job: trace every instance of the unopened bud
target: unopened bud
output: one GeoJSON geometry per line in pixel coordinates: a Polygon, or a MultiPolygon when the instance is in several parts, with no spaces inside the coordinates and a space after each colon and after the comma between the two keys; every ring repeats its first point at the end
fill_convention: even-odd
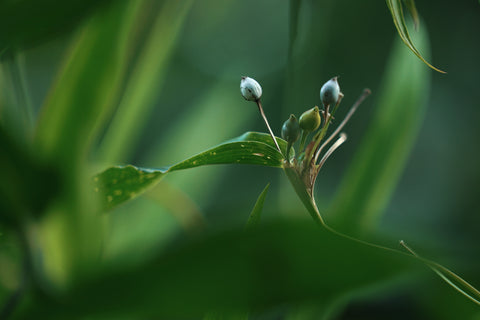
{"type": "Polygon", "coordinates": [[[320,98],[322,102],[325,107],[330,106],[334,106],[337,104],[339,97],[340,93],[340,89],[336,76],[325,83],[322,87],[320,91],[320,98]]]}
{"type": "Polygon", "coordinates": [[[321,122],[321,118],[318,106],[315,106],[315,107],[304,112],[301,116],[299,122],[300,128],[307,132],[312,132],[314,131],[320,126],[321,122]]]}
{"type": "Polygon", "coordinates": [[[296,118],[292,113],[289,118],[284,123],[282,127],[281,135],[283,139],[287,141],[288,143],[293,144],[299,139],[300,135],[300,127],[298,122],[296,118]]]}
{"type": "Polygon", "coordinates": [[[260,98],[262,94],[262,89],[260,85],[257,81],[252,78],[248,77],[242,77],[241,80],[240,87],[241,93],[244,98],[249,101],[258,101],[260,98]]]}

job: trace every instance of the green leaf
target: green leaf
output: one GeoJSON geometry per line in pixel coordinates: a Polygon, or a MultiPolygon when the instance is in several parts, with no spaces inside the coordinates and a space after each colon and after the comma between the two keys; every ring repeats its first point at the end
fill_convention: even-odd
{"type": "Polygon", "coordinates": [[[402,40],[413,53],[421,60],[432,69],[441,73],[445,73],[445,72],[435,67],[425,60],[426,59],[422,56],[413,43],[408,31],[405,21],[402,5],[402,0],[386,0],[388,7],[390,11],[396,28],[399,35],[402,40]]]}
{"type": "Polygon", "coordinates": [[[90,20],[77,34],[61,68],[56,81],[52,87],[42,109],[36,134],[36,139],[41,151],[59,163],[65,166],[73,167],[83,159],[94,137],[112,109],[120,91],[121,82],[126,70],[127,58],[128,32],[135,15],[131,7],[121,2],[106,11],[101,11],[90,20]]]}
{"type": "Polygon", "coordinates": [[[426,265],[451,287],[464,296],[476,304],[480,306],[480,292],[474,287],[469,283],[459,276],[447,268],[437,263],[421,257],[402,241],[401,240],[400,244],[415,257],[426,265]]]}
{"type": "MultiPolygon", "coordinates": [[[[139,195],[149,188],[154,186],[166,173],[205,165],[220,164],[244,164],[261,165],[280,168],[283,164],[283,155],[276,150],[271,137],[267,134],[252,132],[248,132],[241,136],[226,142],[174,165],[165,168],[157,169],[152,169],[140,168],[132,166],[120,166],[109,168],[94,177],[95,189],[101,196],[101,209],[108,210],[122,203],[139,195]]],[[[277,140],[282,150],[286,149],[286,142],[278,137],[277,140]]]]}
{"type": "Polygon", "coordinates": [[[20,1],[1,1],[0,6],[0,51],[5,48],[12,49],[31,47],[72,30],[77,25],[95,10],[102,9],[112,2],[111,0],[75,0],[67,1],[45,0],[41,1],[31,0],[24,0],[20,1]]]}
{"type": "Polygon", "coordinates": [[[417,9],[416,8],[415,1],[413,0],[405,0],[405,4],[411,15],[414,23],[415,28],[417,31],[420,21],[417,9]]]}
{"type": "Polygon", "coordinates": [[[40,161],[26,148],[4,130],[3,126],[0,126],[0,223],[5,225],[9,224],[18,226],[27,219],[40,214],[54,197],[57,196],[60,189],[60,180],[58,174],[54,169],[40,161]]]}
{"type": "MultiPolygon", "coordinates": [[[[383,81],[384,85],[380,93],[374,117],[369,125],[369,129],[358,148],[344,177],[331,207],[331,222],[339,228],[350,233],[359,233],[370,231],[375,228],[382,213],[387,205],[400,177],[416,138],[426,110],[430,81],[428,70],[398,41],[393,48],[383,81]]],[[[426,34],[419,33],[418,44],[426,49],[427,39],[426,34]]]]}
{"type": "MultiPolygon", "coordinates": [[[[171,0],[163,2],[161,10],[156,18],[150,34],[144,48],[133,69],[133,73],[130,77],[124,94],[100,149],[103,161],[117,161],[124,158],[136,144],[140,135],[142,126],[155,105],[155,99],[165,78],[167,67],[169,61],[185,19],[193,1],[189,0],[171,0]]],[[[147,2],[149,10],[152,4],[147,2]]]]}
{"type": "Polygon", "coordinates": [[[70,314],[79,317],[86,315],[132,315],[149,318],[197,318],[213,310],[219,314],[249,310],[261,311],[274,306],[315,300],[320,305],[343,293],[361,289],[371,289],[394,284],[404,276],[412,276],[414,271],[425,269],[407,254],[383,250],[351,241],[308,223],[290,220],[280,223],[266,224],[252,230],[237,229],[201,237],[195,237],[159,255],[146,264],[125,269],[109,267],[102,270],[97,278],[82,283],[61,295],[39,297],[23,317],[28,318],[35,314],[48,314],[52,319],[67,318],[70,314]]]}
{"type": "Polygon", "coordinates": [[[108,210],[137,196],[156,184],[168,170],[156,170],[136,167],[129,165],[108,168],[94,178],[95,186],[95,192],[101,193],[102,204],[101,206],[102,210],[108,210]]]}
{"type": "Polygon", "coordinates": [[[45,101],[38,119],[34,144],[37,158],[45,161],[59,172],[62,190],[54,205],[50,205],[43,214],[47,217],[38,229],[38,237],[42,239],[42,252],[55,252],[44,257],[42,273],[50,280],[53,286],[62,287],[80,275],[93,271],[103,246],[104,227],[98,222],[98,201],[89,183],[91,179],[87,160],[91,146],[116,103],[127,68],[128,56],[129,34],[136,16],[136,2],[118,1],[106,10],[97,12],[80,28],[72,39],[72,44],[68,51],[45,101]]]}
{"type": "Polygon", "coordinates": [[[288,61],[291,62],[293,58],[293,52],[295,41],[297,37],[298,30],[299,16],[301,4],[301,0],[290,0],[289,7],[289,34],[288,57],[288,61]]]}
{"type": "Polygon", "coordinates": [[[247,221],[246,228],[247,229],[249,229],[257,227],[260,221],[261,214],[262,212],[265,199],[270,185],[270,183],[269,182],[259,196],[249,217],[247,221]]]}

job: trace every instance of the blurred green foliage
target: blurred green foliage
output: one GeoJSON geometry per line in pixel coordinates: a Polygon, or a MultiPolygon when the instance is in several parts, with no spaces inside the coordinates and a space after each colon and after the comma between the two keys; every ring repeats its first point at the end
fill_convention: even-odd
{"type": "Polygon", "coordinates": [[[181,161],[250,130],[265,131],[254,104],[245,102],[239,93],[240,76],[253,76],[263,85],[263,106],[274,132],[279,133],[283,120],[319,104],[319,89],[324,82],[337,74],[345,98],[335,117],[339,121],[365,86],[374,92],[346,128],[350,140],[329,160],[318,178],[315,196],[326,221],[335,223],[342,229],[396,247],[399,239],[407,240],[418,252],[452,267],[473,285],[480,286],[478,241],[480,169],[477,144],[480,92],[478,86],[480,7],[476,2],[415,3],[421,20],[419,35],[409,26],[413,42],[424,56],[449,74],[436,73],[420,62],[400,41],[386,3],[375,1],[252,1],[176,0],[60,1],[4,0],[0,4],[0,318],[47,318],[114,319],[227,317],[248,312],[248,319],[476,319],[480,313],[478,307],[429,273],[420,272],[424,266],[407,256],[373,249],[315,227],[290,186],[279,169],[256,166],[212,166],[172,172],[142,196],[102,214],[102,193],[95,193],[92,177],[110,166],[130,164],[143,167],[160,167],[181,161]],[[243,230],[254,202],[267,182],[272,182],[262,210],[262,221],[253,230],[243,230]]]}

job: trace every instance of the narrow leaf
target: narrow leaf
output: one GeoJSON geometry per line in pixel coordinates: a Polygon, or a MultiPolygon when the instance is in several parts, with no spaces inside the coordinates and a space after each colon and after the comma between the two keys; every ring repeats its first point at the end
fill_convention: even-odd
{"type": "Polygon", "coordinates": [[[418,30],[418,27],[420,22],[418,12],[416,8],[415,1],[413,0],[405,0],[405,4],[411,15],[414,23],[415,29],[418,30]]]}
{"type": "Polygon", "coordinates": [[[413,43],[408,31],[405,21],[402,5],[402,0],[386,0],[388,7],[390,11],[396,28],[399,35],[402,40],[410,49],[416,56],[431,68],[441,73],[447,73],[435,67],[425,60],[426,59],[422,56],[413,43]]]}
{"type": "Polygon", "coordinates": [[[476,304],[480,306],[480,292],[474,287],[469,283],[459,276],[450,270],[443,266],[437,263],[421,257],[414,251],[410,247],[406,245],[404,241],[400,241],[400,244],[409,252],[415,257],[422,262],[427,266],[433,271],[449,285],[454,289],[467,298],[476,304]]]}
{"type": "Polygon", "coordinates": [[[264,202],[270,185],[270,183],[268,183],[259,196],[249,217],[247,221],[246,228],[247,229],[251,229],[257,227],[260,221],[261,214],[263,209],[264,202]]]}
{"type": "MultiPolygon", "coordinates": [[[[159,169],[138,168],[130,165],[126,166],[118,166],[109,168],[94,177],[94,184],[95,191],[99,193],[101,198],[101,209],[108,210],[120,204],[141,194],[149,188],[157,184],[166,173],[205,165],[220,164],[242,164],[261,165],[280,168],[283,164],[283,155],[276,150],[270,136],[267,134],[252,132],[248,132],[241,136],[226,142],[183,161],[172,166],[159,169]]],[[[282,149],[286,150],[286,142],[278,137],[277,140],[282,149]]]]}
{"type": "MultiPolygon", "coordinates": [[[[369,129],[358,148],[357,152],[352,159],[351,164],[342,181],[338,192],[331,207],[331,222],[341,229],[350,233],[356,233],[368,231],[374,229],[396,186],[405,165],[423,119],[426,107],[430,81],[427,69],[399,42],[394,45],[383,81],[384,86],[381,90],[376,109],[376,113],[369,125],[369,129]]],[[[418,43],[426,49],[427,38],[425,34],[419,33],[418,43]]]]}
{"type": "MultiPolygon", "coordinates": [[[[145,46],[133,69],[133,73],[129,79],[126,89],[116,113],[103,141],[100,150],[104,161],[117,161],[124,158],[136,144],[140,135],[142,126],[148,118],[155,104],[155,99],[165,78],[167,65],[178,38],[181,28],[193,1],[189,0],[168,0],[163,3],[162,8],[155,21],[145,46]]],[[[151,3],[145,3],[150,7],[151,3]]]]}
{"type": "Polygon", "coordinates": [[[37,142],[41,151],[59,163],[72,168],[81,161],[100,126],[113,107],[120,89],[121,81],[126,70],[127,42],[128,29],[132,20],[131,8],[121,1],[107,11],[103,11],[96,15],[82,28],[77,33],[70,50],[67,54],[56,81],[52,87],[42,109],[36,134],[37,142]]]}

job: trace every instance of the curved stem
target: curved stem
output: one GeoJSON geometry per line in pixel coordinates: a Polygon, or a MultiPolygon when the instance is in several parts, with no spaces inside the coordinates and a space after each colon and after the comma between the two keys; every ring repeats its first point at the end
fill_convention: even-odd
{"type": "MultiPolygon", "coordinates": [[[[316,223],[323,227],[330,232],[336,235],[367,246],[399,254],[406,255],[402,251],[373,243],[353,237],[338,231],[326,224],[319,211],[313,197],[313,189],[308,189],[295,168],[288,163],[284,163],[284,170],[301,201],[316,223]]],[[[412,256],[426,265],[455,290],[478,305],[480,305],[480,292],[474,287],[458,275],[441,265],[435,262],[423,258],[419,256],[402,241],[399,243],[407,249],[412,256]],[[462,289],[460,285],[464,287],[468,292],[462,289]]]]}

